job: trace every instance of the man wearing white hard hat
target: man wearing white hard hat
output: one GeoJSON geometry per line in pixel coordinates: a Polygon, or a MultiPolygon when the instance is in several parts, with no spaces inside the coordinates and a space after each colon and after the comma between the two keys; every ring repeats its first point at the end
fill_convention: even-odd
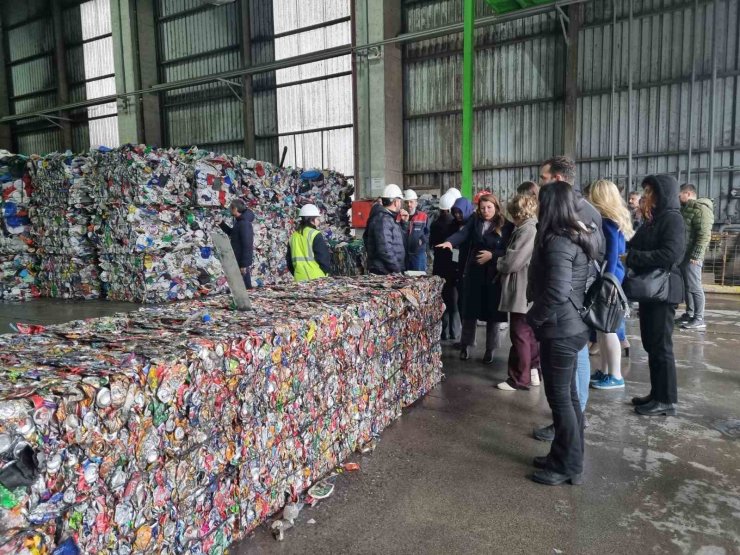
{"type": "Polygon", "coordinates": [[[407,211],[401,210],[401,221],[406,237],[406,247],[407,253],[406,266],[407,270],[418,271],[426,271],[427,265],[427,249],[429,242],[429,236],[430,232],[428,215],[418,209],[418,197],[414,190],[407,189],[404,193],[404,200],[406,204],[407,211]]]}
{"type": "Polygon", "coordinates": [[[314,204],[307,204],[302,207],[299,214],[300,220],[298,227],[291,237],[288,245],[287,260],[288,267],[297,282],[306,281],[325,277],[330,274],[331,264],[331,254],[323,234],[317,229],[320,217],[320,210],[314,204]]]}
{"type": "Polygon", "coordinates": [[[403,230],[397,220],[402,204],[403,193],[398,185],[390,184],[385,188],[381,197],[381,207],[371,212],[364,238],[367,255],[369,273],[384,275],[403,272],[405,268],[406,252],[403,230]]]}
{"type": "MultiPolygon", "coordinates": [[[[458,340],[461,332],[461,322],[459,314],[457,285],[458,277],[458,263],[453,260],[453,252],[447,249],[439,248],[434,248],[433,275],[442,277],[445,281],[442,292],[442,297],[446,307],[443,318],[442,340],[458,340]]],[[[432,245],[440,244],[460,229],[451,212],[455,199],[454,194],[445,193],[439,200],[439,214],[430,227],[430,240],[432,245]]]]}

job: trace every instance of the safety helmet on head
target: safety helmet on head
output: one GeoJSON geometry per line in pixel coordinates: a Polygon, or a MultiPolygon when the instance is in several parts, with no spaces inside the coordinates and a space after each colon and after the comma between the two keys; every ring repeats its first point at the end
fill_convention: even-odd
{"type": "Polygon", "coordinates": [[[411,189],[406,189],[404,192],[404,199],[405,201],[418,200],[418,197],[416,193],[411,189]]]}
{"type": "Polygon", "coordinates": [[[320,217],[320,212],[318,207],[312,204],[307,204],[302,207],[299,214],[299,217],[320,217]]]}
{"type": "Polygon", "coordinates": [[[462,194],[461,193],[457,188],[451,187],[444,193],[449,195],[453,198],[453,202],[458,199],[461,198],[462,194]]]}
{"type": "Polygon", "coordinates": [[[399,186],[395,184],[388,184],[385,188],[381,197],[387,199],[392,199],[403,198],[403,194],[399,186]]]}
{"type": "Polygon", "coordinates": [[[446,193],[439,198],[439,210],[451,210],[454,204],[455,200],[454,196],[446,193]]]}

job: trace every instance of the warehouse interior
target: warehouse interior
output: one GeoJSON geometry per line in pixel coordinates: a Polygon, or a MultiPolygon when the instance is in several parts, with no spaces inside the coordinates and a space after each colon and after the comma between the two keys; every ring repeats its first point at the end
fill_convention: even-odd
{"type": "Polygon", "coordinates": [[[727,554],[740,552],[740,370],[734,357],[740,337],[740,8],[738,0],[30,0],[0,4],[0,183],[19,187],[3,189],[0,256],[0,468],[18,464],[22,446],[34,446],[39,468],[24,493],[0,483],[0,554],[169,553],[594,553],[727,554]],[[629,399],[651,387],[651,375],[635,309],[626,320],[625,390],[590,392],[582,486],[546,488],[530,482],[531,458],[548,452],[531,432],[553,420],[543,387],[508,393],[495,388],[507,375],[508,331],[489,365],[483,362],[483,326],[470,361],[459,360],[457,347],[439,339],[441,288],[433,279],[368,276],[359,214],[393,184],[415,191],[431,217],[450,188],[470,197],[487,190],[506,203],[523,181],[539,181],[543,161],[560,154],[575,159],[578,188],[606,178],[617,185],[626,201],[648,175],[669,174],[713,202],[714,222],[700,277],[707,295],[706,331],[673,333],[680,399],[678,416],[647,419],[634,413],[629,399]],[[241,192],[257,215],[250,313],[235,310],[238,294],[212,237],[241,192]],[[337,278],[296,288],[284,260],[298,208],[308,201],[321,209],[337,278]]]}

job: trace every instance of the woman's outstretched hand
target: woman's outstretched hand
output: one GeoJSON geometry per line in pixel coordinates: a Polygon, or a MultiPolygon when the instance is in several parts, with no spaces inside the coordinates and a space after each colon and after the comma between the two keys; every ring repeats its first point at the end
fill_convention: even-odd
{"type": "Polygon", "coordinates": [[[449,242],[445,242],[435,246],[435,248],[441,248],[445,249],[452,250],[453,248],[452,244],[449,242]]]}

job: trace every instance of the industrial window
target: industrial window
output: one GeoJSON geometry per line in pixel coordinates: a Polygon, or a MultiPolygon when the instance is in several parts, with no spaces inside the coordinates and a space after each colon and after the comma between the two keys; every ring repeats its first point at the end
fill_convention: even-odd
{"type": "MultiPolygon", "coordinates": [[[[346,55],[276,71],[278,128],[280,150],[288,149],[285,164],[293,166],[331,168],[350,176],[354,175],[353,123],[351,57],[346,55]]],[[[351,43],[350,0],[273,0],[275,35],[275,59],[280,60],[351,43]]]]}

